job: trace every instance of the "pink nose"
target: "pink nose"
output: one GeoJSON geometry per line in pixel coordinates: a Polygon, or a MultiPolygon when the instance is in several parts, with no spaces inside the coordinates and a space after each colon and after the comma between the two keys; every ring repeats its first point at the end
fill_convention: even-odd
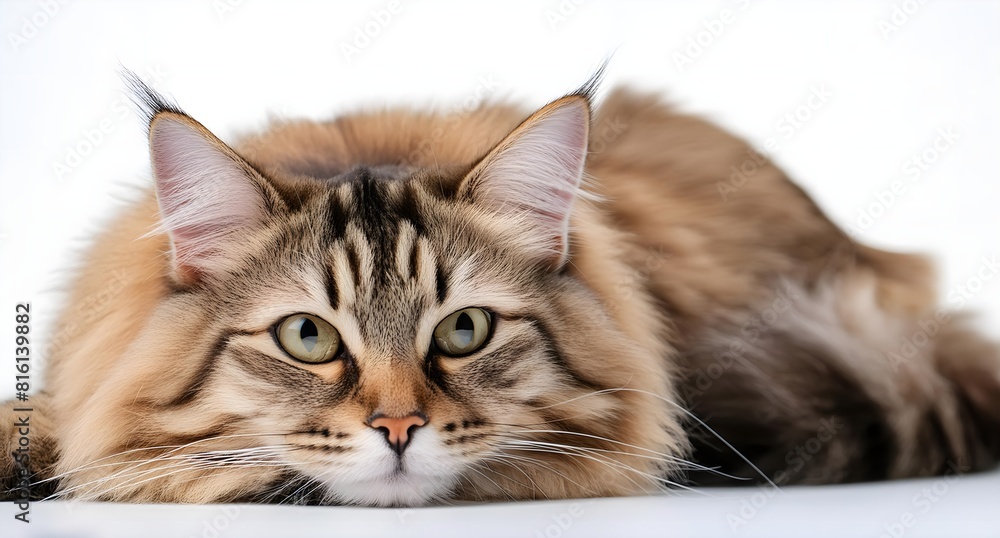
{"type": "Polygon", "coordinates": [[[399,455],[401,456],[412,436],[412,430],[424,426],[427,422],[426,417],[421,413],[415,413],[404,417],[398,418],[383,416],[379,416],[369,421],[369,426],[375,429],[383,430],[386,435],[386,439],[391,448],[399,455]]]}

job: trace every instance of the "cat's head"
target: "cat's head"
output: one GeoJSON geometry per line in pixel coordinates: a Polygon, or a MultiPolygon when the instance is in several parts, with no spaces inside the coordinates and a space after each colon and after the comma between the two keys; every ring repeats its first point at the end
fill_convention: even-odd
{"type": "Polygon", "coordinates": [[[655,489],[685,445],[673,410],[658,398],[671,395],[662,351],[632,337],[623,322],[640,310],[595,288],[572,264],[579,242],[591,241],[591,256],[601,257],[600,239],[618,237],[578,215],[593,206],[581,198],[591,105],[585,92],[568,95],[534,113],[477,161],[429,168],[396,163],[360,164],[323,181],[260,168],[147,89],[142,89],[150,110],[149,141],[158,202],[171,291],[152,304],[153,314],[118,365],[124,398],[109,399],[104,445],[89,454],[115,465],[70,476],[68,488],[101,479],[101,487],[77,488],[78,495],[112,499],[194,501],[234,500],[343,502],[376,505],[418,505],[451,498],[515,499],[638,493],[655,489]]]}

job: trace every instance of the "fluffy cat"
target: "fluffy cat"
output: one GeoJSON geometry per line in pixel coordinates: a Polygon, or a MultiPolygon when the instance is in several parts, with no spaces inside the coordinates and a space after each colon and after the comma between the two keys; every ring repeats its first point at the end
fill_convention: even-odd
{"type": "MultiPolygon", "coordinates": [[[[496,500],[635,495],[688,484],[741,483],[727,475],[786,484],[816,484],[918,476],[991,467],[1000,453],[1000,349],[969,329],[961,316],[937,308],[931,270],[924,258],[865,247],[836,227],[781,171],[741,141],[702,120],[677,113],[652,96],[616,90],[593,112],[593,82],[527,116],[515,106],[492,104],[455,116],[409,110],[361,112],[325,121],[280,122],[231,146],[133,77],[132,84],[147,113],[154,186],[121,212],[94,241],[78,272],[51,349],[44,392],[33,396],[32,496],[138,502],[269,502],[419,505],[452,500],[496,500]],[[740,187],[721,197],[718,185],[748,162],[754,170],[740,187]],[[923,343],[903,353],[900,343],[923,330],[923,343]]],[[[16,448],[15,401],[0,407],[0,441],[8,455],[16,448]]],[[[15,496],[19,468],[7,457],[0,467],[9,498],[15,496]]]]}

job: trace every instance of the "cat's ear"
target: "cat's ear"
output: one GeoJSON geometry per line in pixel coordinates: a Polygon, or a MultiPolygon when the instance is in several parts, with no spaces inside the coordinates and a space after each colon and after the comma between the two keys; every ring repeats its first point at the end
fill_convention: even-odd
{"type": "Polygon", "coordinates": [[[587,151],[590,116],[589,99],[584,95],[574,94],[555,101],[536,112],[516,128],[487,154],[461,182],[458,193],[496,211],[523,217],[523,230],[535,245],[541,246],[544,261],[557,268],[562,266],[567,259],[569,222],[572,206],[579,193],[587,151]]]}
{"type": "Polygon", "coordinates": [[[225,252],[231,252],[236,234],[266,222],[279,198],[266,179],[232,149],[192,118],[175,110],[168,110],[152,115],[149,126],[150,154],[161,218],[161,226],[170,236],[175,276],[184,283],[196,282],[207,275],[224,270],[231,262],[225,252]]]}

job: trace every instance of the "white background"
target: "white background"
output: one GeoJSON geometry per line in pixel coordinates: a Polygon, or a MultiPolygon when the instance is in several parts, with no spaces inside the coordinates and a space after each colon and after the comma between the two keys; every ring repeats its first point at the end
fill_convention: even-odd
{"type": "MultiPolygon", "coordinates": [[[[578,86],[604,58],[613,53],[604,88],[626,84],[661,93],[683,109],[712,119],[759,146],[772,137],[780,147],[772,156],[838,223],[877,247],[928,252],[939,262],[943,303],[965,289],[967,305],[984,313],[983,326],[1000,335],[1000,284],[982,260],[997,255],[1000,121],[1000,3],[982,1],[808,2],[804,1],[606,2],[573,0],[477,2],[402,0],[392,14],[389,2],[308,2],[249,0],[59,2],[34,0],[0,2],[0,313],[0,334],[13,335],[13,309],[18,301],[32,302],[34,336],[45,339],[57,311],[61,290],[86,239],[150,176],[142,126],[126,101],[116,70],[122,65],[139,73],[225,140],[262,126],[270,115],[322,118],[363,105],[402,103],[446,108],[482,98],[512,99],[533,108],[578,86]],[[931,147],[943,128],[959,136],[914,182],[907,161],[931,147]],[[833,94],[790,134],[782,118],[805,104],[814,87],[833,94]],[[889,202],[884,194],[898,180],[906,189],[889,202]],[[87,154],[68,161],[71,147],[87,154]]],[[[0,362],[0,397],[14,392],[10,359],[0,362]]]]}

